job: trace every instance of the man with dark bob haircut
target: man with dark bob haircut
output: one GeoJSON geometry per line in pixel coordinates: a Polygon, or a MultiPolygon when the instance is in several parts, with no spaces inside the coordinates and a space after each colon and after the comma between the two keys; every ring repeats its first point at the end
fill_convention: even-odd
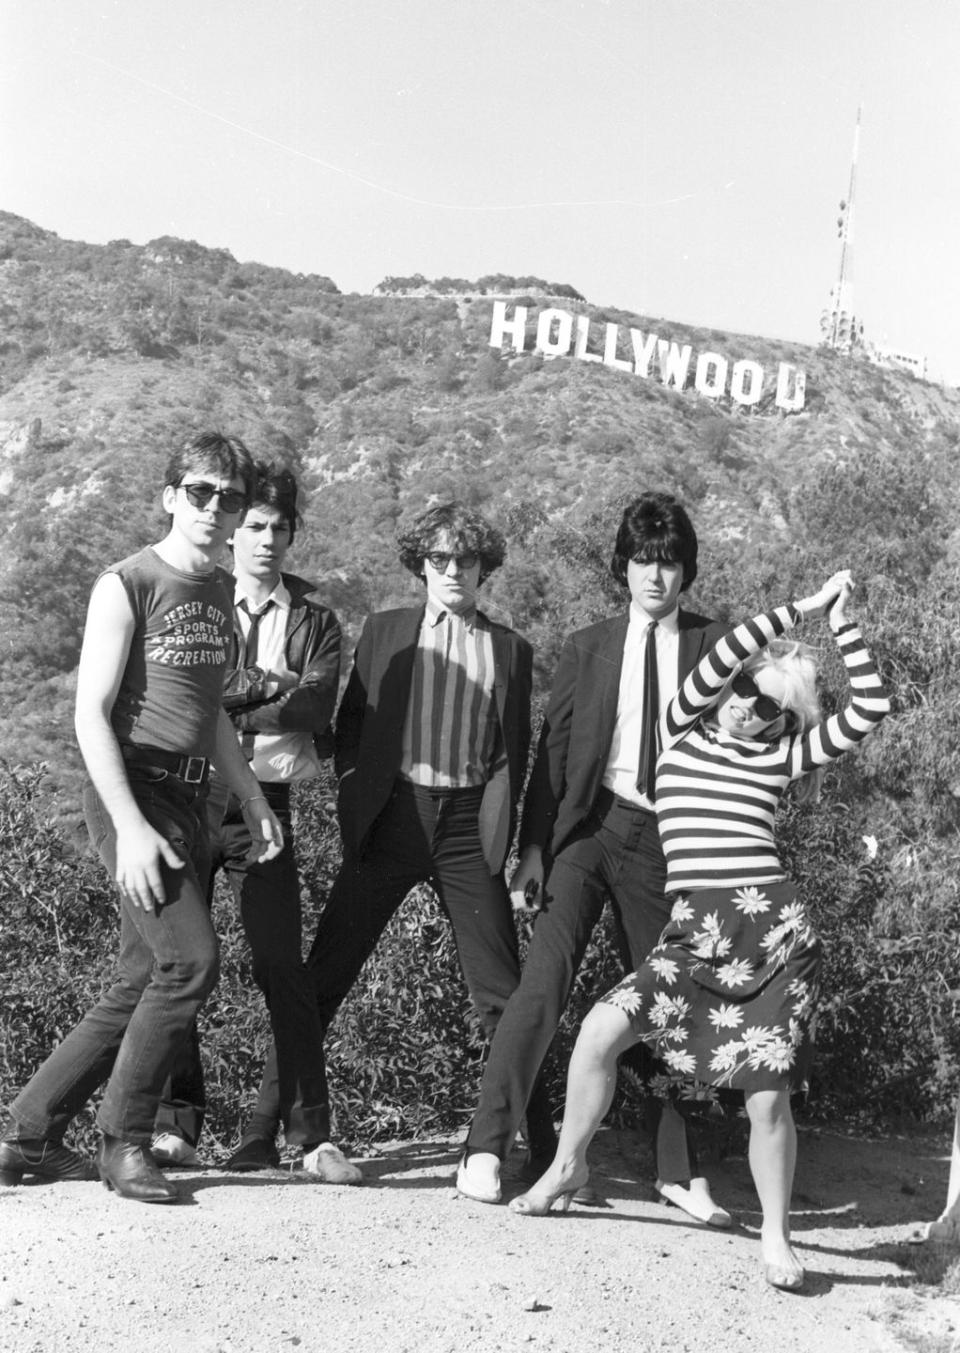
{"type": "MultiPolygon", "coordinates": [[[[422,511],[398,537],[401,562],[426,585],[422,603],[370,615],[364,626],[335,724],[335,755],[343,862],[322,913],[308,963],[326,1029],[395,912],[415,885],[429,882],[451,924],[466,985],[487,1035],[491,1037],[520,976],[517,935],[502,869],[512,838],[529,749],[532,651],[526,640],[477,609],[476,588],[506,557],[505,538],[481,514],[456,501],[422,511]]],[[[250,1168],[273,1160],[279,1105],[275,1054],[270,1054],[254,1116],[240,1149],[250,1168]]],[[[551,1109],[533,1083],[526,1119],[538,1163],[555,1141],[551,1109]]]]}
{"type": "MultiPolygon", "coordinates": [[[[629,591],[629,610],[571,635],[562,649],[524,805],[519,841],[520,860],[509,887],[516,907],[531,893],[543,900],[520,982],[494,1036],[458,1182],[459,1191],[481,1202],[500,1200],[499,1167],[507,1156],[531,1090],[561,1018],[591,934],[607,901],[612,906],[625,964],[642,963],[656,943],[671,911],[665,896],[666,868],[652,802],[658,714],[725,627],[679,607],[679,599],[697,577],[698,538],[684,507],[668,492],[647,492],[634,499],[623,512],[610,565],[613,577],[629,591]]],[[[730,1216],[712,1202],[705,1180],[695,1177],[682,1119],[670,1108],[659,1117],[657,1189],[667,1198],[714,1225],[730,1225],[730,1216]]]]}

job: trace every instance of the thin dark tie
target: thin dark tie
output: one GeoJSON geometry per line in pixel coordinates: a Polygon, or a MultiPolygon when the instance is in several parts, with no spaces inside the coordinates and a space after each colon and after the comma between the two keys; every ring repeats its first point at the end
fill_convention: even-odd
{"type": "Polygon", "coordinates": [[[272,599],[268,599],[261,610],[252,612],[248,611],[250,622],[244,645],[244,667],[249,668],[257,665],[260,626],[264,617],[270,610],[274,604],[272,599]]]}
{"type": "Polygon", "coordinates": [[[643,676],[643,705],[637,787],[652,803],[655,799],[655,778],[658,749],[659,691],[656,641],[657,621],[652,621],[645,632],[643,676]]]}
{"type": "MultiPolygon", "coordinates": [[[[250,622],[244,645],[243,666],[247,669],[257,666],[260,626],[264,616],[268,613],[274,604],[273,600],[269,599],[260,611],[249,612],[250,622]]],[[[254,731],[244,731],[241,736],[241,743],[244,754],[249,762],[253,759],[256,734],[254,731]]]]}

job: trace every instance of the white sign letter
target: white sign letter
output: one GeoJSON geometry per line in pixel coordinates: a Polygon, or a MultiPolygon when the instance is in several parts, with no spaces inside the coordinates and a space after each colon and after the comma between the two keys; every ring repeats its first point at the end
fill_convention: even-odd
{"type": "Polygon", "coordinates": [[[696,390],[703,395],[712,398],[717,398],[723,395],[726,385],[728,362],[722,355],[710,352],[699,354],[696,368],[695,383],[696,390]]]}
{"type": "Polygon", "coordinates": [[[507,336],[511,337],[515,352],[523,352],[525,344],[525,331],[527,308],[523,306],[516,306],[513,320],[506,320],[506,304],[503,300],[494,301],[489,344],[499,349],[507,336]]]}
{"type": "Polygon", "coordinates": [[[628,360],[620,359],[616,357],[619,329],[619,325],[607,322],[605,330],[605,341],[603,359],[604,364],[612,368],[629,372],[634,370],[633,363],[628,360]]]}
{"type": "Polygon", "coordinates": [[[778,407],[790,412],[802,409],[805,401],[805,372],[789,364],[781,362],[779,366],[775,402],[778,407]],[[792,377],[793,393],[789,394],[792,377]]]}
{"type": "Polygon", "coordinates": [[[762,366],[758,362],[747,360],[739,360],[734,365],[732,373],[730,393],[733,400],[742,405],[749,406],[758,403],[762,393],[764,374],[762,366]]]}
{"type": "Polygon", "coordinates": [[[682,390],[686,383],[692,350],[691,345],[684,345],[682,349],[674,342],[660,339],[657,343],[662,383],[666,386],[674,385],[678,390],[682,390]]]}
{"type": "Polygon", "coordinates": [[[566,311],[550,308],[541,312],[538,322],[536,344],[536,349],[542,352],[545,357],[555,357],[567,355],[569,351],[572,337],[573,317],[566,311]],[[555,321],[557,325],[557,336],[555,340],[551,340],[551,331],[555,321]]]}
{"type": "Polygon", "coordinates": [[[577,320],[577,335],[575,351],[575,355],[579,360],[598,363],[603,360],[602,355],[586,351],[589,337],[590,318],[585,315],[578,315],[577,320]]]}
{"type": "Polygon", "coordinates": [[[630,332],[635,361],[634,368],[634,373],[645,378],[649,376],[649,365],[652,358],[654,348],[658,342],[657,334],[650,332],[645,341],[642,331],[631,328],[630,332]]]}

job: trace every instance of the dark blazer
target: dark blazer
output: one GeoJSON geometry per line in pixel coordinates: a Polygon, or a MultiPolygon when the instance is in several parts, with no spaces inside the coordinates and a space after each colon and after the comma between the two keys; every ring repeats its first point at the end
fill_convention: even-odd
{"type": "MultiPolygon", "coordinates": [[[[614,732],[621,671],[629,612],[572,634],[564,643],[552,688],[524,806],[518,847],[537,845],[555,856],[594,806],[600,790],[614,732]]],[[[679,613],[679,677],[681,682],[729,626],[681,609],[679,613]]]]}
{"type": "MultiPolygon", "coordinates": [[[[335,768],[340,781],[338,809],[345,853],[361,854],[373,824],[388,801],[401,765],[403,730],[412,677],[414,657],[425,606],[381,612],[368,617],[358,643],[349,680],[337,714],[335,729],[335,768]]],[[[480,836],[485,859],[493,875],[500,871],[513,837],[517,802],[523,783],[530,741],[530,703],[532,676],[532,648],[519,634],[486,618],[492,634],[495,670],[494,693],[500,728],[494,770],[484,790],[479,817],[480,836]]]]}

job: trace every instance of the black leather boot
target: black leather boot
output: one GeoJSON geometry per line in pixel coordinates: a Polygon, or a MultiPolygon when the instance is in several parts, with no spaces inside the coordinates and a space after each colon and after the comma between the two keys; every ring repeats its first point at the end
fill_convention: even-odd
{"type": "Polygon", "coordinates": [[[61,1144],[42,1140],[27,1140],[5,1139],[0,1142],[0,1185],[12,1185],[20,1183],[24,1175],[51,1182],[88,1181],[98,1178],[93,1163],[61,1144]]]}
{"type": "Polygon", "coordinates": [[[146,1145],[104,1135],[95,1159],[101,1180],[108,1189],[115,1191],[122,1197],[149,1203],[172,1203],[178,1201],[179,1195],[175,1186],[168,1181],[156,1165],[146,1145]]]}

